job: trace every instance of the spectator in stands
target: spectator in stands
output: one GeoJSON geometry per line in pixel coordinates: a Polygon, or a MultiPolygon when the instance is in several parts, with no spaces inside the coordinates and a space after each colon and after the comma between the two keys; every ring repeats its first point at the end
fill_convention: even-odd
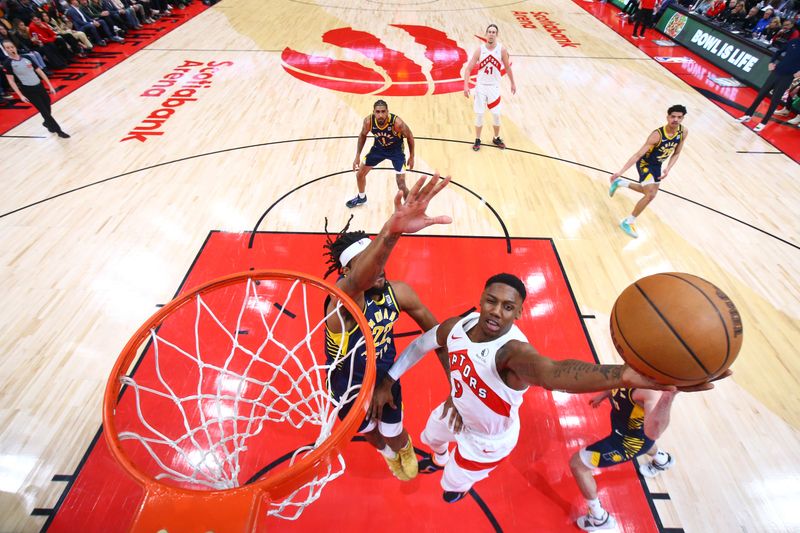
{"type": "Polygon", "coordinates": [[[739,23],[739,27],[743,32],[750,33],[754,32],[755,27],[757,23],[761,20],[761,12],[759,6],[753,6],[749,11],[746,17],[739,23]]]}
{"type": "Polygon", "coordinates": [[[132,30],[137,30],[141,28],[141,23],[136,15],[136,10],[132,7],[127,7],[119,0],[102,0],[102,7],[113,15],[115,15],[121,19],[124,19],[126,28],[132,30]]]}
{"type": "Polygon", "coordinates": [[[769,42],[781,29],[781,21],[780,17],[776,16],[770,19],[769,23],[762,33],[762,39],[769,42]]]}
{"type": "Polygon", "coordinates": [[[796,125],[800,125],[800,76],[795,76],[788,92],[787,115],[790,109],[798,114],[794,118],[787,121],[788,124],[796,125]]]}
{"type": "Polygon", "coordinates": [[[102,20],[94,19],[89,13],[84,11],[79,4],[79,0],[69,0],[70,6],[65,13],[67,17],[71,20],[75,28],[86,33],[92,40],[96,44],[100,46],[107,46],[106,39],[110,39],[116,37],[109,26],[102,20]]]}
{"type": "MultiPolygon", "coordinates": [[[[140,24],[151,24],[155,22],[155,18],[158,18],[158,12],[151,8],[151,0],[117,0],[120,2],[127,8],[133,8],[135,12],[140,24]]],[[[114,5],[118,2],[115,0],[114,5]]]]}
{"type": "Polygon", "coordinates": [[[8,17],[10,20],[19,19],[23,21],[26,26],[29,24],[34,14],[38,13],[38,8],[29,0],[13,0],[8,3],[9,11],[8,17]]]}
{"type": "Polygon", "coordinates": [[[774,54],[768,67],[771,72],[752,104],[738,120],[743,123],[749,121],[763,99],[772,91],[771,101],[766,114],[760,123],[753,129],[756,133],[764,129],[784,94],[791,84],[794,78],[800,77],[800,38],[796,38],[787,42],[784,48],[774,54]]]}
{"type": "Polygon", "coordinates": [[[727,4],[725,0],[714,0],[705,12],[705,16],[712,19],[716,17],[722,13],[726,7],[727,4]]]}
{"type": "Polygon", "coordinates": [[[79,50],[76,43],[74,51],[64,38],[57,35],[51,27],[43,21],[39,14],[33,16],[31,23],[27,26],[31,38],[37,38],[39,42],[43,43],[43,46],[54,47],[57,51],[67,63],[71,62],[74,56],[79,50]]]}
{"type": "Polygon", "coordinates": [[[43,125],[51,132],[62,138],[70,138],[68,134],[64,132],[51,114],[51,101],[48,92],[43,86],[43,82],[47,84],[50,94],[55,94],[56,91],[49,79],[41,69],[37,68],[25,57],[20,56],[14,44],[7,39],[2,45],[8,57],[4,63],[4,68],[8,82],[21,101],[31,103],[40,113],[44,119],[43,125]]]}
{"type": "Polygon", "coordinates": [[[52,18],[45,12],[42,15],[42,19],[45,23],[49,24],[54,31],[65,39],[72,46],[70,39],[73,39],[81,51],[77,54],[83,57],[92,50],[93,46],[84,32],[78,31],[72,28],[71,22],[61,15],[56,13],[52,18]]]}
{"type": "Polygon", "coordinates": [[[111,27],[114,36],[121,38],[125,34],[125,30],[127,27],[122,19],[104,8],[103,7],[99,0],[80,0],[81,7],[84,13],[89,13],[92,18],[99,20],[103,20],[110,29],[111,27]]]}
{"type": "Polygon", "coordinates": [[[728,12],[723,19],[724,23],[731,27],[733,29],[739,29],[746,17],[745,5],[743,0],[739,0],[736,4],[733,9],[728,12]]]}
{"type": "Polygon", "coordinates": [[[26,24],[20,19],[16,19],[12,21],[13,29],[12,36],[16,36],[16,41],[22,44],[25,49],[38,51],[44,57],[47,65],[52,70],[54,70],[66,68],[68,64],[66,59],[61,55],[56,47],[52,44],[43,43],[37,36],[31,35],[26,24]]]}
{"type": "Polygon", "coordinates": [[[775,33],[771,40],[771,46],[782,49],[789,40],[797,38],[800,34],[796,28],[793,20],[787,18],[787,19],[783,21],[781,28],[775,33]]]}
{"type": "Polygon", "coordinates": [[[676,0],[663,0],[659,6],[658,10],[652,20],[656,22],[660,20],[667,8],[675,4],[676,0]]]}
{"type": "MultiPolygon", "coordinates": [[[[23,45],[16,40],[16,34],[8,31],[5,19],[0,19],[0,21],[5,21],[5,22],[0,23],[0,41],[9,40],[14,44],[21,56],[26,57],[32,62],[34,66],[43,70],[46,74],[49,72],[46,67],[44,60],[40,54],[34,50],[25,49],[23,45]]],[[[0,45],[0,60],[4,61],[7,57],[4,49],[0,45]]]]}
{"type": "Polygon", "coordinates": [[[722,10],[718,14],[714,16],[715,21],[720,22],[724,22],[727,17],[733,10],[736,6],[738,2],[737,0],[729,0],[729,1],[722,10]]]}
{"type": "Polygon", "coordinates": [[[133,0],[109,0],[115,5],[119,4],[123,5],[127,9],[132,9],[140,25],[151,24],[156,22],[148,17],[147,11],[144,5],[133,0]]]}
{"type": "Polygon", "coordinates": [[[774,9],[770,7],[763,7],[762,10],[762,17],[756,24],[753,29],[754,37],[760,37],[764,32],[774,16],[774,9]]]}

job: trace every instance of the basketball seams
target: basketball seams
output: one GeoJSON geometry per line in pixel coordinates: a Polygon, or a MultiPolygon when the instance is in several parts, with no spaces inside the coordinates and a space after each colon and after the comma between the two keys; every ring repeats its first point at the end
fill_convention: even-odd
{"type": "Polygon", "coordinates": [[[660,369],[641,356],[639,354],[634,348],[632,344],[628,341],[623,332],[619,320],[619,315],[616,311],[616,307],[611,311],[615,321],[616,329],[624,342],[637,358],[639,360],[657,372],[672,379],[683,381],[688,381],[685,377],[676,376],[668,373],[660,369]]]}
{"type": "Polygon", "coordinates": [[[679,275],[671,273],[664,273],[661,275],[672,277],[683,281],[688,284],[702,294],[708,301],[717,313],[717,314],[721,321],[726,340],[726,355],[721,365],[712,375],[720,371],[721,368],[725,368],[730,357],[731,341],[728,331],[728,327],[725,321],[724,316],[711,298],[706,293],[702,288],[696,285],[691,281],[679,275]]]}
{"type": "Polygon", "coordinates": [[[703,363],[666,318],[659,309],[650,299],[646,292],[641,288],[637,282],[633,284],[640,293],[657,314],[659,317],[688,352],[692,358],[709,377],[711,374],[703,363]]]}

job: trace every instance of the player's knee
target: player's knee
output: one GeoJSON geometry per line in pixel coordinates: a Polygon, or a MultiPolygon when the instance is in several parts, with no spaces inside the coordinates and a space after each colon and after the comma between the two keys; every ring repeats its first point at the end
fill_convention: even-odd
{"type": "Polygon", "coordinates": [[[646,198],[650,201],[651,201],[656,198],[657,193],[657,189],[653,189],[655,190],[647,190],[645,193],[646,198]]]}
{"type": "Polygon", "coordinates": [[[493,110],[492,114],[493,124],[495,126],[500,126],[501,120],[501,116],[499,112],[494,112],[493,110]]]}
{"type": "Polygon", "coordinates": [[[578,472],[586,468],[580,456],[580,451],[576,451],[572,456],[569,461],[569,465],[573,473],[578,472]]]}
{"type": "Polygon", "coordinates": [[[476,113],[475,119],[475,123],[476,127],[482,127],[483,125],[483,113],[476,113]]]}

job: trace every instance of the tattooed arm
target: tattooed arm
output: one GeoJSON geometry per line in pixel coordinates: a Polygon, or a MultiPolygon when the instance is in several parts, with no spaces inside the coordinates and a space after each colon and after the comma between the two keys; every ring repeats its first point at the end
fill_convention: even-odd
{"type": "Polygon", "coordinates": [[[496,360],[498,371],[504,381],[509,387],[520,390],[528,386],[539,386],[552,390],[559,390],[575,393],[590,392],[625,387],[664,390],[675,390],[674,386],[662,385],[638,373],[626,365],[600,365],[574,360],[556,361],[541,355],[530,344],[518,341],[510,341],[497,353],[496,360]]]}

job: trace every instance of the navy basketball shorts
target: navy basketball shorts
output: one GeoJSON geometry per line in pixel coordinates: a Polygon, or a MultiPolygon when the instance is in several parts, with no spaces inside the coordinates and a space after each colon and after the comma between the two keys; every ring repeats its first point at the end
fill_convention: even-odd
{"type": "Polygon", "coordinates": [[[626,435],[614,431],[611,435],[587,446],[580,451],[580,456],[584,464],[590,468],[603,468],[627,462],[647,452],[653,445],[654,441],[650,439],[626,435]]]}
{"type": "Polygon", "coordinates": [[[659,183],[661,180],[661,164],[653,164],[641,158],[636,164],[636,168],[639,175],[639,182],[644,185],[659,183]]]}
{"type": "MultiPolygon", "coordinates": [[[[341,420],[345,417],[352,407],[354,399],[358,394],[358,390],[352,390],[348,394],[349,371],[338,371],[334,370],[331,374],[331,393],[336,400],[340,400],[346,392],[350,400],[339,411],[338,416],[341,420]]],[[[402,392],[400,382],[396,381],[392,388],[392,392],[395,409],[388,404],[384,406],[380,422],[383,424],[394,425],[402,422],[402,392]]],[[[367,416],[359,427],[358,432],[363,432],[374,422],[367,416]]],[[[381,383],[386,374],[386,371],[378,371],[376,375],[376,384],[381,383]]],[[[353,378],[356,384],[361,381],[356,378],[353,378]]],[[[354,383],[349,384],[353,388],[354,383]]]]}
{"type": "Polygon", "coordinates": [[[402,149],[397,149],[387,150],[375,144],[366,156],[365,161],[365,165],[369,167],[374,167],[384,160],[389,158],[396,173],[404,173],[405,155],[402,149]]]}

